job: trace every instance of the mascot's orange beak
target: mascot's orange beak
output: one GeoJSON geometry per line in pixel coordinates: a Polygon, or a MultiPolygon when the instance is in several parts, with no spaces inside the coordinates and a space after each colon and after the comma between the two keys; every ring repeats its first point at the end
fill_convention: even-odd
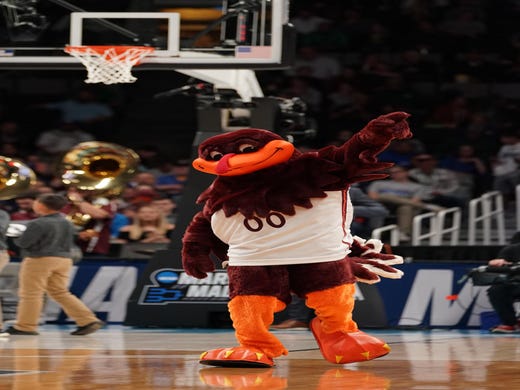
{"type": "Polygon", "coordinates": [[[224,155],[219,161],[210,161],[200,158],[195,159],[192,164],[194,168],[202,172],[223,176],[235,176],[247,174],[279,164],[288,161],[294,152],[294,145],[284,140],[274,140],[269,142],[264,147],[254,152],[237,154],[231,153],[224,155]]]}

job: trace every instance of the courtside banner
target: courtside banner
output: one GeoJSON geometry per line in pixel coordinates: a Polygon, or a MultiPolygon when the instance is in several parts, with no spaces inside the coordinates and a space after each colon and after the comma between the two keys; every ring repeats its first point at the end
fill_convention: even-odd
{"type": "Polygon", "coordinates": [[[199,279],[189,276],[182,270],[167,268],[160,268],[150,274],[150,283],[143,286],[142,292],[138,301],[138,305],[165,305],[173,303],[224,303],[228,301],[229,292],[228,281],[228,277],[226,271],[217,271],[209,273],[207,277],[203,279],[199,279]]]}
{"type": "MultiPolygon", "coordinates": [[[[210,316],[223,316],[227,313],[228,291],[227,273],[222,269],[209,274],[206,279],[196,279],[186,275],[182,269],[162,267],[152,271],[143,286],[136,283],[144,272],[147,262],[116,262],[80,262],[73,270],[71,277],[71,291],[81,299],[103,319],[111,323],[121,323],[130,314],[127,305],[132,291],[137,288],[136,302],[147,314],[138,316],[141,325],[188,326],[211,326],[210,316]]],[[[461,328],[479,328],[481,313],[493,311],[486,293],[488,286],[474,286],[471,278],[465,279],[467,272],[483,263],[418,261],[400,265],[399,269],[404,271],[404,278],[396,280],[384,279],[375,285],[357,284],[354,318],[362,326],[374,327],[461,328]]],[[[45,313],[47,321],[60,323],[71,321],[50,298],[46,305],[45,313]]]]}
{"type": "Polygon", "coordinates": [[[376,285],[379,290],[383,300],[389,326],[394,327],[441,328],[472,328],[480,326],[480,313],[492,311],[486,292],[489,286],[475,286],[470,278],[465,277],[470,269],[483,265],[480,263],[470,263],[417,261],[413,263],[405,264],[398,266],[404,273],[403,278],[398,280],[383,279],[376,285]]]}

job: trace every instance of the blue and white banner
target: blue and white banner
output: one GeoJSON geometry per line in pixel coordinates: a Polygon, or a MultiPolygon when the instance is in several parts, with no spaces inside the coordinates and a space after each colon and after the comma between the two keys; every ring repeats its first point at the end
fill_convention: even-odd
{"type": "MultiPolygon", "coordinates": [[[[417,262],[403,265],[399,267],[405,274],[401,280],[383,279],[379,284],[369,286],[359,283],[356,296],[357,307],[355,311],[356,319],[360,325],[400,327],[443,327],[464,328],[480,326],[480,313],[492,311],[486,292],[488,286],[474,286],[471,279],[463,280],[469,270],[482,264],[436,262],[417,262]]],[[[136,287],[141,273],[147,263],[133,262],[115,262],[109,265],[105,262],[83,262],[74,267],[71,283],[71,291],[84,302],[102,318],[111,323],[120,323],[125,321],[128,299],[136,287]]],[[[196,304],[201,309],[213,310],[215,304],[226,305],[228,298],[227,274],[223,271],[213,272],[205,279],[196,279],[189,276],[182,270],[171,268],[161,268],[151,273],[149,283],[145,284],[139,293],[138,305],[167,311],[183,310],[185,304],[196,304]]],[[[47,321],[60,323],[69,321],[56,303],[49,299],[46,304],[45,315],[47,321]]]]}
{"type": "Polygon", "coordinates": [[[469,270],[483,264],[419,262],[398,266],[405,273],[401,280],[392,280],[386,279],[377,285],[383,299],[389,326],[451,327],[455,328],[478,327],[480,323],[480,313],[492,311],[486,292],[488,286],[474,286],[471,280],[463,278],[469,270]]]}

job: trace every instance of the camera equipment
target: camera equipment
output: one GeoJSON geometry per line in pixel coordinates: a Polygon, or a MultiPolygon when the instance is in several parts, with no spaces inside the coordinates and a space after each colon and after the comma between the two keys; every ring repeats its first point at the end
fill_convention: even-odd
{"type": "Polygon", "coordinates": [[[509,282],[517,279],[516,276],[520,275],[520,263],[516,263],[510,266],[488,266],[484,265],[472,269],[457,282],[460,283],[464,283],[468,278],[472,278],[473,285],[480,286],[489,286],[498,283],[509,282]]]}

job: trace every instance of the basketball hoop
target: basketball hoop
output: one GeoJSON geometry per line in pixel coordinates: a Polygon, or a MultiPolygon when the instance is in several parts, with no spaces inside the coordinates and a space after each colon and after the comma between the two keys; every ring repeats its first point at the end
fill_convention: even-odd
{"type": "Polygon", "coordinates": [[[139,64],[144,57],[154,52],[154,48],[145,46],[65,46],[65,52],[79,59],[86,68],[88,73],[88,78],[84,81],[87,83],[102,83],[106,84],[127,83],[132,83],[138,79],[131,74],[132,67],[139,64]]]}

